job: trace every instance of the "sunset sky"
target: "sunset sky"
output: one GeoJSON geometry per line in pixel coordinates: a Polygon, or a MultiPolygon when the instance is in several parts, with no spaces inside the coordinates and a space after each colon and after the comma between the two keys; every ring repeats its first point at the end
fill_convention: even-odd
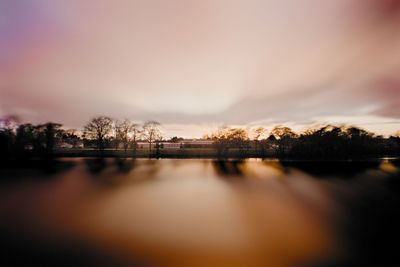
{"type": "Polygon", "coordinates": [[[204,133],[224,125],[249,127],[260,125],[269,128],[278,124],[285,124],[299,130],[309,126],[325,123],[348,123],[355,124],[380,134],[390,134],[400,129],[400,0],[194,0],[141,0],[0,0],[0,115],[16,114],[26,121],[36,122],[57,121],[69,127],[80,128],[93,116],[100,115],[131,119],[139,122],[149,119],[161,121],[166,136],[200,137],[204,133]]]}

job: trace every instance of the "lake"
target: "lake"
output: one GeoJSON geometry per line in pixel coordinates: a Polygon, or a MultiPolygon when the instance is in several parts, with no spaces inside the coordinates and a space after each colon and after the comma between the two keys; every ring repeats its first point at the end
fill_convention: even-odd
{"type": "Polygon", "coordinates": [[[49,166],[40,161],[6,165],[0,169],[0,227],[2,259],[15,265],[88,266],[332,266],[400,266],[396,245],[390,243],[399,241],[400,194],[399,159],[391,158],[367,161],[282,162],[275,160],[220,161],[201,159],[130,160],[69,158],[52,162],[49,166]]]}

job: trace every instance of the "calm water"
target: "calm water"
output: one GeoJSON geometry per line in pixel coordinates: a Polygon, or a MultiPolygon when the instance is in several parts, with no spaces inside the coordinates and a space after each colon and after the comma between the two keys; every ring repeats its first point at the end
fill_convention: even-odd
{"type": "Polygon", "coordinates": [[[400,266],[397,250],[390,242],[399,240],[398,216],[400,212],[399,197],[399,159],[386,159],[368,162],[289,162],[248,160],[243,162],[232,161],[222,162],[207,160],[126,160],[65,159],[45,169],[32,166],[9,166],[0,170],[0,227],[2,259],[19,265],[118,266],[343,266],[400,266]]]}

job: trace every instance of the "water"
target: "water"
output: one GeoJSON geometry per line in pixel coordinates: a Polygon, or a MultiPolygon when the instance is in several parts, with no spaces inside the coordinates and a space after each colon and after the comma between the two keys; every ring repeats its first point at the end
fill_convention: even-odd
{"type": "Polygon", "coordinates": [[[399,190],[399,159],[385,159],[366,162],[288,162],[251,160],[245,161],[181,160],[128,160],[64,159],[46,168],[37,168],[34,164],[21,166],[9,166],[0,170],[0,226],[2,259],[16,263],[32,265],[117,266],[349,266],[399,266],[395,248],[389,242],[398,240],[399,190]]]}

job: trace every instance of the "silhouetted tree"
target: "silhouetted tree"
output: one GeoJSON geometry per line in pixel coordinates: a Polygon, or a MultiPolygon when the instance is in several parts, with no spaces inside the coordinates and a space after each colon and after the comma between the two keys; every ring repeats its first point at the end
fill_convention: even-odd
{"type": "Polygon", "coordinates": [[[142,135],[145,140],[149,143],[149,154],[151,157],[152,145],[153,143],[161,139],[162,137],[162,135],[160,129],[160,123],[156,121],[146,121],[143,125],[142,135]]]}
{"type": "Polygon", "coordinates": [[[297,137],[297,135],[293,132],[291,128],[283,126],[275,126],[271,132],[271,134],[277,139],[277,143],[278,145],[277,150],[278,156],[283,156],[287,154],[291,148],[291,147],[293,143],[293,139],[297,137]]]}
{"type": "Polygon", "coordinates": [[[261,137],[261,136],[265,134],[266,130],[265,128],[261,127],[256,127],[258,128],[254,129],[254,136],[253,141],[254,139],[255,151],[257,155],[258,150],[259,140],[261,137]]]}
{"type": "Polygon", "coordinates": [[[266,154],[267,150],[269,150],[274,152],[274,155],[276,155],[278,150],[279,144],[278,146],[278,141],[274,135],[270,134],[267,139],[263,140],[261,143],[262,156],[264,157],[266,154]]]}
{"type": "Polygon", "coordinates": [[[100,116],[100,117],[93,118],[84,128],[84,130],[85,136],[90,138],[96,140],[98,150],[103,156],[105,144],[105,140],[110,134],[112,130],[112,119],[108,117],[104,116],[100,116]]]}
{"type": "Polygon", "coordinates": [[[77,145],[82,141],[79,135],[78,134],[77,130],[73,129],[69,129],[65,130],[62,130],[61,133],[61,137],[63,142],[65,142],[75,148],[79,146],[77,145]]]}
{"type": "Polygon", "coordinates": [[[240,155],[242,156],[245,153],[243,152],[247,152],[249,148],[249,139],[248,134],[246,130],[241,128],[233,128],[232,130],[231,128],[228,134],[228,139],[230,140],[231,146],[238,149],[240,155]]]}
{"type": "Polygon", "coordinates": [[[17,128],[16,135],[16,152],[20,155],[24,154],[25,151],[33,149],[34,137],[34,127],[32,124],[28,123],[26,124],[22,124],[17,128]]]}
{"type": "Polygon", "coordinates": [[[131,131],[132,139],[131,137],[132,154],[133,157],[136,157],[137,145],[137,139],[139,135],[141,132],[139,126],[140,128],[140,125],[136,123],[134,123],[133,122],[131,131]]]}
{"type": "Polygon", "coordinates": [[[271,134],[278,138],[281,138],[286,136],[289,137],[293,138],[297,136],[296,135],[292,130],[291,128],[284,126],[277,126],[272,129],[271,134]]]}
{"type": "MultiPolygon", "coordinates": [[[[115,126],[116,137],[116,141],[117,145],[121,142],[123,145],[124,150],[126,154],[126,152],[129,146],[130,142],[130,136],[131,132],[136,130],[137,125],[126,119],[122,121],[116,121],[115,126]]],[[[133,134],[136,135],[136,133],[133,134]]],[[[133,137],[136,138],[136,137],[137,136],[133,137]]]]}
{"type": "Polygon", "coordinates": [[[16,137],[16,130],[18,123],[18,118],[14,116],[6,116],[8,117],[0,118],[0,158],[8,158],[14,153],[13,149],[15,145],[16,137]]]}
{"type": "Polygon", "coordinates": [[[45,147],[47,156],[51,156],[53,153],[55,145],[61,137],[61,133],[60,129],[62,125],[57,123],[53,123],[49,122],[44,125],[44,126],[45,147]]]}
{"type": "Polygon", "coordinates": [[[223,128],[221,128],[217,131],[207,136],[207,138],[213,140],[213,145],[217,152],[217,156],[220,157],[226,157],[229,149],[229,140],[228,140],[226,132],[227,132],[227,128],[225,127],[223,128]]]}
{"type": "Polygon", "coordinates": [[[20,125],[17,129],[16,136],[16,149],[21,152],[28,150],[32,150],[37,155],[41,155],[52,156],[54,148],[56,144],[61,138],[61,132],[60,130],[61,124],[49,122],[50,123],[36,125],[28,124],[24,124],[20,125]]]}
{"type": "Polygon", "coordinates": [[[248,150],[249,146],[249,142],[248,134],[246,130],[241,128],[229,128],[225,127],[220,129],[216,132],[210,135],[211,139],[215,141],[213,144],[217,152],[217,157],[224,157],[228,156],[228,152],[230,148],[234,148],[238,150],[239,156],[244,156],[244,152],[248,150]]]}
{"type": "Polygon", "coordinates": [[[184,140],[184,138],[179,137],[176,136],[172,137],[169,141],[169,142],[176,143],[177,143],[184,140]]]}
{"type": "Polygon", "coordinates": [[[400,155],[400,130],[398,133],[392,136],[390,136],[389,140],[388,138],[388,142],[386,142],[384,150],[390,150],[391,154],[394,155],[400,155]]]}
{"type": "Polygon", "coordinates": [[[15,132],[19,124],[19,119],[17,116],[11,115],[10,116],[6,116],[2,118],[0,118],[0,131],[4,131],[15,132]]]}
{"type": "Polygon", "coordinates": [[[334,154],[338,156],[341,154],[340,149],[344,149],[345,145],[344,141],[345,141],[344,133],[340,127],[328,125],[318,129],[314,129],[308,130],[302,134],[294,144],[291,151],[292,156],[301,158],[306,157],[312,157],[321,158],[325,156],[325,154],[334,154]]]}
{"type": "Polygon", "coordinates": [[[304,133],[294,142],[293,147],[290,153],[292,157],[303,158],[346,158],[375,157],[381,155],[394,153],[394,150],[389,148],[394,146],[394,144],[390,139],[386,139],[381,136],[375,136],[371,133],[357,127],[351,126],[349,127],[328,125],[320,128],[319,129],[309,130],[304,133]]]}

